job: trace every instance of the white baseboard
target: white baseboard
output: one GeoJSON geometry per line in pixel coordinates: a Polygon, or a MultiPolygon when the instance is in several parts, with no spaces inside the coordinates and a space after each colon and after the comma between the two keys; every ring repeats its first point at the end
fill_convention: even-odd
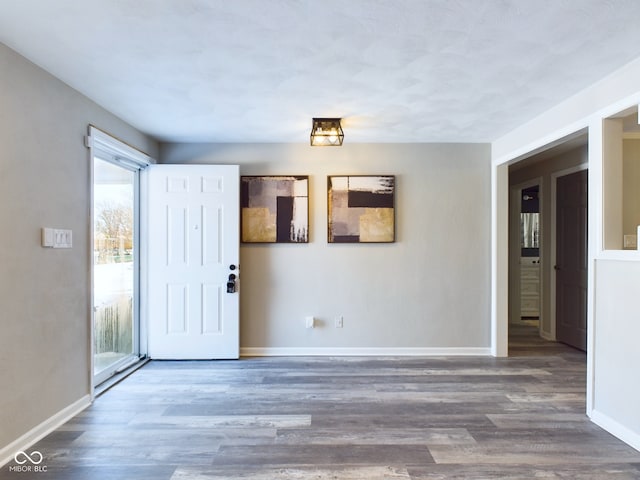
{"type": "Polygon", "coordinates": [[[13,459],[15,454],[20,451],[24,451],[68,421],[86,408],[91,404],[91,395],[86,395],[35,427],[8,445],[0,449],[0,468],[13,459]]]}
{"type": "Polygon", "coordinates": [[[428,347],[410,348],[354,348],[350,347],[344,348],[323,347],[319,348],[300,348],[278,347],[245,347],[240,349],[240,353],[241,357],[297,356],[491,356],[491,349],[488,347],[458,347],[432,348],[428,347]]]}
{"type": "Polygon", "coordinates": [[[556,341],[555,335],[554,335],[551,333],[540,330],[540,337],[546,340],[551,341],[556,341]]]}
{"type": "Polygon", "coordinates": [[[590,417],[593,422],[632,447],[639,451],[640,451],[640,434],[631,430],[608,416],[596,410],[592,410],[590,417]]]}

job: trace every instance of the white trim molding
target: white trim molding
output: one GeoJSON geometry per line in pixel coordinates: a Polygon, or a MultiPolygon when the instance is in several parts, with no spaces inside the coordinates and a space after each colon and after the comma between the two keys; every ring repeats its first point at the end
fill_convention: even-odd
{"type": "Polygon", "coordinates": [[[640,451],[640,435],[621,424],[608,416],[594,409],[591,412],[590,417],[593,422],[602,428],[637,450],[640,451]]]}
{"type": "Polygon", "coordinates": [[[110,160],[127,166],[132,169],[141,169],[147,167],[151,162],[151,158],[146,154],[92,125],[89,125],[89,133],[86,139],[86,146],[92,150],[94,156],[97,152],[102,152],[106,154],[110,160]]]}
{"type": "Polygon", "coordinates": [[[509,277],[509,172],[507,163],[492,166],[491,181],[491,201],[492,205],[491,218],[491,229],[492,233],[491,252],[491,355],[498,357],[508,357],[508,326],[509,308],[508,301],[509,277]]]}
{"type": "MultiPolygon", "coordinates": [[[[0,467],[2,467],[11,461],[16,453],[21,451],[25,451],[40,440],[45,437],[65,423],[91,405],[91,395],[86,395],[52,416],[0,450],[0,467]]],[[[42,453],[46,460],[46,451],[42,453]]]]}
{"type": "Polygon", "coordinates": [[[245,347],[240,349],[240,357],[300,356],[411,356],[491,356],[491,347],[427,347],[403,348],[367,347],[362,348],[356,347],[337,348],[331,347],[312,347],[308,348],[282,347],[245,347]]]}

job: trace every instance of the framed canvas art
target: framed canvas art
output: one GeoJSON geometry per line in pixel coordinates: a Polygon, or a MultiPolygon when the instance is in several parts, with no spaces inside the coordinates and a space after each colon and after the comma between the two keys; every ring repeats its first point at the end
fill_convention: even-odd
{"type": "Polygon", "coordinates": [[[395,176],[386,175],[380,176],[371,176],[356,175],[352,176],[328,176],[328,243],[387,243],[395,241],[395,176]]]}
{"type": "Polygon", "coordinates": [[[240,193],[241,199],[241,241],[245,243],[307,243],[309,226],[308,201],[308,176],[242,176],[240,193]]]}

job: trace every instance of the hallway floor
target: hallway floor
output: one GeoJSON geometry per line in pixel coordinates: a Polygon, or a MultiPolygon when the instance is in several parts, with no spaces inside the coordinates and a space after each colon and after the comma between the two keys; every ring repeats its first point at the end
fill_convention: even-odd
{"type": "Polygon", "coordinates": [[[472,357],[332,358],[248,358],[237,361],[202,362],[152,362],[98,398],[92,406],[30,449],[42,452],[47,472],[30,475],[10,472],[11,463],[0,470],[1,479],[34,478],[46,479],[225,480],[368,480],[391,479],[417,480],[466,479],[640,479],[640,453],[594,425],[585,416],[585,354],[565,346],[540,340],[525,327],[512,330],[511,358],[472,357]]]}
{"type": "Polygon", "coordinates": [[[561,354],[571,351],[582,354],[585,364],[586,371],[586,354],[564,344],[557,342],[548,341],[540,337],[536,321],[526,320],[516,324],[509,324],[509,356],[541,356],[561,354]]]}

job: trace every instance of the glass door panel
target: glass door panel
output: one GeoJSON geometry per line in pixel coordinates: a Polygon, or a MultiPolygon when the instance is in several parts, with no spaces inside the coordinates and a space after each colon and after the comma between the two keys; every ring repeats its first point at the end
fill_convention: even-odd
{"type": "Polygon", "coordinates": [[[94,343],[94,368],[95,384],[101,383],[112,375],[122,366],[130,362],[137,354],[137,348],[136,247],[136,193],[137,173],[96,157],[94,161],[93,245],[94,279],[93,299],[94,343]]]}

